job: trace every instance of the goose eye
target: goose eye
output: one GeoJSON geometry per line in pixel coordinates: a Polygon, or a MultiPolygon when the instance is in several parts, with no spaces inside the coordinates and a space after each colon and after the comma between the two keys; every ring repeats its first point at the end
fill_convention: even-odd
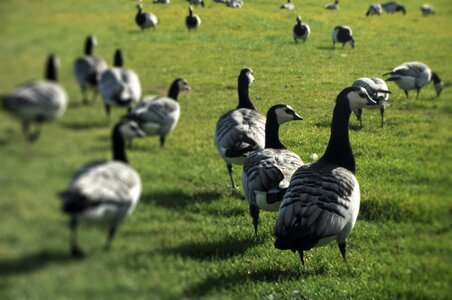
{"type": "Polygon", "coordinates": [[[362,98],[366,98],[366,95],[363,93],[359,93],[358,95],[362,98]]]}
{"type": "Polygon", "coordinates": [[[291,109],[287,108],[286,107],[285,111],[287,114],[292,115],[293,115],[293,111],[291,109]]]}

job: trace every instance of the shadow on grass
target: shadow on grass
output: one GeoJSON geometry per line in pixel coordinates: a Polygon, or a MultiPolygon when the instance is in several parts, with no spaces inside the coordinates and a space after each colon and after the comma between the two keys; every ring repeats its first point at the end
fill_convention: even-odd
{"type": "MultiPolygon", "coordinates": [[[[316,128],[317,127],[326,128],[331,128],[331,121],[322,121],[324,122],[319,122],[315,123],[316,128]]],[[[362,128],[361,129],[360,125],[352,123],[355,122],[351,120],[350,122],[349,129],[355,131],[360,131],[362,128]]]]}
{"type": "Polygon", "coordinates": [[[45,250],[39,252],[30,254],[25,256],[14,259],[4,259],[4,258],[0,260],[0,277],[4,276],[8,276],[32,272],[36,270],[41,269],[48,265],[53,264],[60,264],[69,262],[73,260],[71,256],[67,253],[58,252],[45,250]]]}
{"type": "Polygon", "coordinates": [[[334,46],[318,46],[320,47],[316,47],[320,50],[326,50],[333,51],[337,49],[332,47],[334,46]]]}
{"type": "Polygon", "coordinates": [[[85,130],[99,128],[107,127],[108,126],[105,121],[97,120],[93,121],[91,121],[80,123],[82,122],[62,122],[60,123],[62,127],[69,129],[76,130],[85,130]]]}
{"type": "Polygon", "coordinates": [[[179,191],[175,190],[176,191],[169,191],[165,192],[161,191],[142,195],[140,202],[151,202],[163,207],[171,209],[184,208],[195,202],[209,202],[214,201],[220,199],[221,194],[217,192],[199,192],[191,194],[185,192],[180,190],[179,191]]]}

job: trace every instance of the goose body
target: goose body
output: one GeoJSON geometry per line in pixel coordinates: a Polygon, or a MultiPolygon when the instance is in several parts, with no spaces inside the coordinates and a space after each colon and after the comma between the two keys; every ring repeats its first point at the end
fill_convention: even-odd
{"type": "Polygon", "coordinates": [[[393,70],[383,75],[387,75],[390,77],[385,81],[394,81],[399,88],[403,90],[408,98],[408,91],[413,90],[417,90],[417,98],[421,89],[430,82],[433,81],[437,96],[439,96],[443,88],[443,83],[438,75],[434,72],[425,64],[421,62],[408,62],[394,68],[393,70]]]}
{"type": "Polygon", "coordinates": [[[350,87],[345,89],[338,95],[333,113],[330,139],[325,153],[318,161],[311,164],[302,166],[294,173],[280,206],[275,227],[276,242],[275,247],[282,250],[286,249],[299,252],[302,264],[304,264],[304,252],[312,248],[324,245],[334,240],[338,243],[342,256],[346,260],[346,241],[354,226],[358,215],[360,203],[360,191],[358,182],[354,174],[356,170],[355,162],[348,135],[349,120],[352,110],[375,104],[364,89],[360,87],[350,87]]]}
{"type": "Polygon", "coordinates": [[[153,3],[156,4],[170,4],[170,0],[153,0],[153,3]]]}
{"type": "Polygon", "coordinates": [[[335,10],[339,9],[339,0],[335,0],[335,3],[333,4],[328,4],[323,7],[326,9],[331,10],[335,10]]]}
{"type": "Polygon", "coordinates": [[[141,85],[137,74],[132,70],[123,67],[122,51],[118,49],[115,53],[114,58],[114,66],[104,71],[101,75],[99,85],[99,89],[103,99],[106,113],[109,118],[110,116],[111,105],[131,107],[133,104],[137,103],[141,96],[141,85]]]}
{"type": "Polygon", "coordinates": [[[141,29],[143,31],[148,28],[154,28],[155,30],[155,27],[158,23],[158,18],[153,14],[149,12],[144,12],[142,11],[143,7],[141,2],[139,2],[136,7],[137,7],[137,13],[135,17],[135,21],[136,23],[141,29]]]}
{"type": "Polygon", "coordinates": [[[229,7],[234,8],[241,8],[243,5],[243,1],[241,0],[225,0],[225,4],[229,7]]]}
{"type": "Polygon", "coordinates": [[[194,14],[193,15],[193,11],[192,6],[189,6],[189,14],[185,19],[185,23],[188,30],[197,29],[201,24],[201,20],[199,16],[194,14]]]}
{"type": "Polygon", "coordinates": [[[343,48],[344,48],[346,43],[350,43],[351,47],[354,48],[354,40],[352,36],[352,31],[350,27],[348,26],[336,26],[333,30],[332,34],[333,48],[335,47],[335,42],[341,43],[343,44],[343,48]]]}
{"type": "Polygon", "coordinates": [[[67,107],[67,94],[64,88],[58,83],[57,74],[58,58],[54,55],[49,55],[47,62],[45,79],[27,83],[21,85],[8,95],[2,97],[2,104],[3,108],[11,113],[21,121],[23,134],[25,138],[28,142],[35,142],[41,133],[41,125],[46,122],[59,118],[63,115],[67,107]],[[30,127],[35,126],[34,130],[30,127]]]}
{"type": "Polygon", "coordinates": [[[302,20],[300,16],[297,16],[296,21],[297,22],[294,26],[292,31],[295,42],[298,42],[298,38],[299,39],[303,40],[304,43],[309,36],[310,34],[310,28],[308,24],[302,23],[302,20]]]}
{"type": "Polygon", "coordinates": [[[180,116],[180,107],[178,101],[178,96],[180,91],[189,91],[190,88],[185,80],[179,78],[174,80],[169,90],[167,97],[155,96],[146,96],[129,114],[129,118],[130,118],[136,121],[147,135],[156,135],[160,136],[160,145],[163,147],[167,136],[176,126],[180,116]]]}
{"type": "Polygon", "coordinates": [[[237,108],[227,112],[220,117],[216,125],[214,137],[215,144],[220,155],[226,163],[231,182],[233,188],[236,188],[232,174],[232,164],[243,165],[248,154],[252,151],[258,150],[263,148],[265,144],[265,117],[257,111],[249,98],[248,92],[249,86],[254,79],[252,69],[246,68],[241,70],[238,80],[238,84],[239,104],[237,108]]]}
{"type": "Polygon", "coordinates": [[[287,0],[287,3],[282,4],[280,7],[281,9],[285,9],[292,10],[295,8],[294,4],[290,1],[292,0],[287,0]]]}
{"type": "Polygon", "coordinates": [[[382,8],[381,4],[371,4],[368,9],[366,16],[378,15],[379,17],[381,14],[383,9],[382,8]]]}
{"type": "Polygon", "coordinates": [[[109,228],[109,235],[107,241],[106,247],[109,247],[118,226],[134,209],[139,199],[141,192],[141,180],[139,175],[128,163],[125,151],[125,140],[144,135],[138,125],[133,121],[128,121],[117,124],[113,130],[112,136],[113,161],[95,161],[87,164],[80,169],[73,177],[69,184],[67,189],[60,194],[61,198],[63,211],[70,216],[70,227],[72,232],[71,241],[71,252],[73,256],[78,257],[83,255],[82,251],[79,249],[76,237],[76,232],[79,221],[85,221],[107,225],[109,228]]]}
{"type": "Polygon", "coordinates": [[[283,196],[289,184],[290,179],[292,175],[303,163],[299,156],[289,150],[280,142],[278,133],[280,124],[293,120],[303,120],[290,106],[278,104],[272,107],[267,114],[265,144],[265,148],[251,152],[246,159],[243,170],[242,181],[245,197],[248,201],[255,231],[257,237],[257,232],[260,208],[267,211],[277,211],[283,196]]]}
{"type": "Polygon", "coordinates": [[[201,5],[203,8],[205,5],[205,4],[203,0],[187,0],[189,3],[196,6],[201,5]]]}
{"type": "Polygon", "coordinates": [[[406,10],[404,6],[401,5],[396,2],[389,2],[382,4],[382,8],[385,12],[390,13],[401,12],[405,15],[406,14],[406,10]]]}
{"type": "Polygon", "coordinates": [[[435,9],[429,4],[423,4],[421,7],[421,11],[424,16],[431,15],[435,14],[435,9]]]}

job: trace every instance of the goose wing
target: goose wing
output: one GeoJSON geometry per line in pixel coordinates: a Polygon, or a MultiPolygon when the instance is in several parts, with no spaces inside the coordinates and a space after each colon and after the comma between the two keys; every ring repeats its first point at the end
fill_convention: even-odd
{"type": "Polygon", "coordinates": [[[140,102],[136,108],[131,112],[131,116],[141,124],[146,123],[152,123],[161,124],[165,123],[168,119],[172,117],[180,110],[179,105],[176,101],[167,97],[152,96],[148,96],[140,102]]]}
{"type": "Polygon", "coordinates": [[[392,75],[401,76],[408,76],[417,78],[418,77],[428,69],[428,68],[425,64],[418,62],[412,62],[410,63],[406,63],[399,66],[395,68],[390,72],[388,74],[392,75]]]}
{"type": "Polygon", "coordinates": [[[101,73],[108,67],[105,62],[92,56],[84,56],[77,59],[74,63],[73,67],[75,76],[80,84],[88,84],[93,86],[97,85],[99,81],[101,73]]]}
{"type": "Polygon", "coordinates": [[[140,99],[141,95],[141,86],[138,75],[133,71],[129,69],[122,69],[121,72],[121,78],[128,90],[132,101],[136,102],[140,99]]]}

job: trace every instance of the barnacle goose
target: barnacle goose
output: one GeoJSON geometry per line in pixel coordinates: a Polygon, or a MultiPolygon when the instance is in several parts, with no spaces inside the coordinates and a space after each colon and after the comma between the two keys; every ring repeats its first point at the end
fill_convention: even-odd
{"type": "Polygon", "coordinates": [[[241,0],[225,0],[225,4],[229,7],[234,8],[241,8],[243,4],[243,1],[241,0]]]}
{"type": "Polygon", "coordinates": [[[242,181],[245,197],[249,204],[250,215],[253,219],[253,223],[256,237],[257,237],[259,214],[260,209],[268,211],[277,211],[283,196],[288,187],[291,176],[303,163],[299,156],[288,150],[279,138],[279,126],[284,123],[294,120],[303,120],[289,105],[279,104],[271,107],[268,112],[265,128],[265,148],[251,152],[246,159],[243,170],[242,181]]]}
{"type": "Polygon", "coordinates": [[[185,17],[185,23],[188,30],[195,29],[197,29],[201,24],[201,20],[199,16],[193,14],[193,10],[192,6],[189,6],[188,11],[189,11],[189,15],[185,17]]]}
{"type": "MultiPolygon", "coordinates": [[[[390,92],[384,80],[379,78],[368,78],[362,77],[364,78],[359,78],[353,82],[352,86],[357,87],[361,87],[365,88],[370,97],[377,102],[377,105],[372,105],[367,108],[374,109],[379,108],[381,116],[381,127],[385,126],[384,125],[384,114],[385,108],[388,104],[388,101],[390,92]]],[[[362,126],[362,109],[358,108],[353,111],[357,117],[360,123],[361,128],[362,126]]]]}
{"type": "Polygon", "coordinates": [[[354,157],[349,138],[349,118],[353,110],[376,104],[369,96],[364,88],[358,87],[347,87],[337,97],[333,113],[330,139],[324,155],[314,163],[302,166],[294,173],[280,206],[275,227],[276,242],[275,247],[282,250],[290,249],[294,252],[298,251],[303,265],[304,261],[303,252],[315,247],[324,245],[336,239],[343,258],[346,259],[346,241],[353,228],[358,215],[360,203],[360,191],[357,179],[354,174],[356,169],[354,157]]]}
{"type": "Polygon", "coordinates": [[[383,75],[387,75],[391,76],[385,81],[394,81],[399,88],[403,89],[408,99],[408,90],[417,90],[417,98],[419,97],[419,93],[422,87],[433,81],[437,96],[439,96],[442,90],[444,85],[439,76],[434,72],[425,64],[421,62],[410,62],[402,64],[396,67],[391,71],[383,75]]]}
{"type": "Polygon", "coordinates": [[[153,3],[156,4],[170,4],[170,0],[153,0],[153,3]]]}
{"type": "Polygon", "coordinates": [[[333,30],[332,34],[333,48],[335,47],[335,43],[338,42],[343,44],[343,48],[344,48],[346,43],[350,43],[351,47],[354,48],[354,40],[352,36],[352,31],[350,27],[348,26],[336,26],[333,30]]]}
{"type": "Polygon", "coordinates": [[[158,23],[158,18],[153,14],[149,12],[142,12],[143,6],[141,1],[138,1],[137,5],[136,6],[138,11],[135,17],[135,21],[136,23],[141,29],[143,31],[147,28],[151,27],[155,29],[155,27],[158,23]]]}
{"type": "Polygon", "coordinates": [[[94,161],[87,164],[77,171],[73,177],[67,189],[60,193],[63,211],[70,216],[70,228],[71,232],[70,243],[72,257],[82,257],[83,253],[78,246],[77,237],[77,228],[79,221],[85,221],[109,225],[109,232],[105,248],[108,249],[119,225],[134,209],[139,199],[141,192],[141,182],[139,174],[129,165],[125,149],[125,141],[134,137],[142,136],[145,134],[135,121],[128,120],[119,122],[112,131],[112,139],[113,161],[94,161]]]}
{"type": "Polygon", "coordinates": [[[88,89],[93,89],[93,95],[92,102],[94,102],[96,98],[98,93],[97,86],[100,79],[101,73],[107,69],[107,65],[104,61],[93,56],[93,49],[97,42],[95,36],[91,35],[86,38],[85,45],[84,56],[80,57],[76,59],[73,65],[73,70],[81,90],[83,103],[86,104],[89,102],[87,94],[88,89]]]}
{"type": "Polygon", "coordinates": [[[167,97],[155,96],[147,96],[129,113],[128,117],[136,121],[147,135],[156,135],[160,136],[160,146],[163,147],[167,136],[176,126],[180,116],[180,107],[178,101],[178,96],[180,91],[188,91],[191,89],[186,80],[179,78],[174,80],[169,89],[167,97]]]}
{"type": "Polygon", "coordinates": [[[295,8],[294,4],[290,1],[292,0],[287,0],[287,3],[282,4],[280,7],[281,9],[285,9],[292,10],[295,8]]]}
{"type": "Polygon", "coordinates": [[[371,4],[368,9],[366,15],[367,16],[377,15],[380,16],[382,12],[382,8],[381,4],[371,4]]]}
{"type": "Polygon", "coordinates": [[[297,16],[296,18],[296,22],[297,22],[294,26],[292,31],[294,40],[298,43],[298,39],[302,39],[304,43],[309,36],[310,34],[310,28],[308,24],[302,23],[302,20],[300,16],[297,16]]]}
{"type": "Polygon", "coordinates": [[[433,6],[432,6],[429,4],[423,4],[421,7],[421,11],[424,16],[435,14],[435,10],[434,10],[433,6]]]}
{"type": "Polygon", "coordinates": [[[109,68],[101,74],[99,85],[100,92],[103,98],[105,110],[108,118],[110,118],[111,105],[126,106],[130,109],[134,103],[138,102],[141,96],[141,85],[137,74],[131,70],[123,67],[123,58],[121,49],[116,49],[114,56],[114,64],[112,68],[109,68]]]}
{"type": "Polygon", "coordinates": [[[248,68],[242,69],[238,78],[238,104],[237,108],[227,112],[220,117],[216,125],[214,137],[215,144],[220,155],[224,160],[226,164],[232,186],[235,190],[237,187],[234,182],[232,164],[243,165],[248,154],[252,151],[258,150],[263,148],[265,144],[265,126],[266,118],[257,111],[249,97],[249,86],[254,80],[253,71],[248,68]]]}
{"type": "Polygon", "coordinates": [[[17,117],[22,122],[22,131],[25,138],[28,142],[33,142],[37,140],[41,132],[41,127],[43,123],[53,120],[62,116],[66,110],[67,106],[67,94],[64,88],[58,82],[57,69],[59,65],[59,61],[56,55],[50,54],[47,59],[45,74],[45,79],[37,81],[24,83],[18,87],[10,94],[1,97],[3,108],[17,117]]]}
{"type": "Polygon", "coordinates": [[[328,4],[324,6],[325,9],[334,10],[340,9],[339,8],[339,0],[335,0],[334,4],[328,4]]]}
{"type": "Polygon", "coordinates": [[[192,4],[196,6],[201,5],[203,7],[205,7],[205,4],[203,0],[186,0],[191,4],[192,4]]]}
{"type": "Polygon", "coordinates": [[[396,2],[389,2],[382,4],[382,9],[388,13],[393,13],[401,11],[404,15],[406,14],[406,10],[404,6],[401,5],[396,2]]]}

